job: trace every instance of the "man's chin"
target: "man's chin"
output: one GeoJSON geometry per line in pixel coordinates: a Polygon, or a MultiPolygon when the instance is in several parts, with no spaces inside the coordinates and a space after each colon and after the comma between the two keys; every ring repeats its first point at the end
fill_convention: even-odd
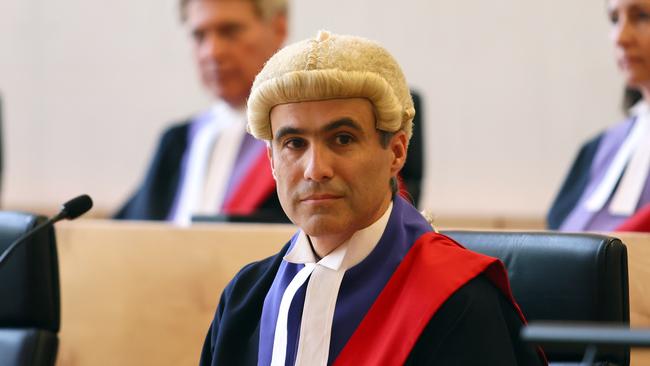
{"type": "Polygon", "coordinates": [[[341,216],[334,214],[312,214],[298,225],[308,236],[319,236],[338,235],[348,230],[345,221],[341,219],[341,216]]]}
{"type": "Polygon", "coordinates": [[[233,86],[227,84],[229,83],[220,83],[216,81],[205,82],[204,85],[206,89],[214,99],[223,100],[232,105],[243,104],[247,96],[248,95],[243,94],[240,89],[233,86]]]}
{"type": "Polygon", "coordinates": [[[224,93],[219,94],[213,93],[213,95],[216,95],[215,99],[219,99],[224,101],[234,108],[245,106],[246,98],[246,96],[242,96],[238,94],[224,93]]]}

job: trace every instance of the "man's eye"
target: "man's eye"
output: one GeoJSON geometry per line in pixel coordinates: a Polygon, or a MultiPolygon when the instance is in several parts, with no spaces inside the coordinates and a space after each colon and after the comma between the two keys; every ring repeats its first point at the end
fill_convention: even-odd
{"type": "Polygon", "coordinates": [[[639,11],[636,15],[636,20],[643,21],[647,21],[650,17],[648,13],[643,11],[639,11]]]}
{"type": "Polygon", "coordinates": [[[238,24],[228,24],[220,29],[221,36],[222,36],[227,39],[234,39],[236,38],[243,32],[244,28],[242,25],[238,24]]]}
{"type": "Polygon", "coordinates": [[[284,146],[289,148],[292,149],[299,149],[304,147],[305,145],[305,141],[301,139],[293,138],[294,139],[289,139],[285,141],[284,146]]]}
{"type": "Polygon", "coordinates": [[[201,41],[205,38],[205,32],[201,30],[197,30],[193,32],[192,33],[192,37],[197,44],[202,42],[201,41]]]}
{"type": "Polygon", "coordinates": [[[641,22],[647,22],[649,18],[649,14],[648,13],[645,9],[641,8],[632,8],[628,14],[628,18],[630,22],[634,23],[641,22]]]}
{"type": "Polygon", "coordinates": [[[345,134],[340,134],[336,136],[336,143],[340,145],[348,145],[353,142],[353,138],[351,135],[345,134]]]}

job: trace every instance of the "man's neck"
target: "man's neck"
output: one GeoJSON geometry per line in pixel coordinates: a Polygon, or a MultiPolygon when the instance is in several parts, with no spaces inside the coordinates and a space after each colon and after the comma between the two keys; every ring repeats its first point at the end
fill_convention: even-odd
{"type": "Polygon", "coordinates": [[[346,232],[322,236],[309,236],[309,239],[312,246],[313,250],[318,257],[323,258],[350,239],[357,231],[367,228],[379,220],[386,212],[392,201],[392,196],[388,196],[388,199],[382,203],[379,209],[371,219],[370,223],[360,228],[346,232]]]}
{"type": "Polygon", "coordinates": [[[215,100],[220,101],[221,101],[228,105],[231,109],[236,110],[245,109],[246,107],[246,97],[242,98],[218,98],[215,100]]]}
{"type": "Polygon", "coordinates": [[[213,108],[219,108],[239,113],[243,112],[244,114],[246,111],[246,107],[245,103],[235,104],[230,103],[227,101],[223,99],[216,99],[213,103],[213,108]]]}
{"type": "Polygon", "coordinates": [[[314,237],[310,236],[309,239],[312,245],[312,248],[317,257],[322,258],[326,256],[344,243],[351,238],[355,231],[352,232],[338,235],[334,235],[314,237]]]}

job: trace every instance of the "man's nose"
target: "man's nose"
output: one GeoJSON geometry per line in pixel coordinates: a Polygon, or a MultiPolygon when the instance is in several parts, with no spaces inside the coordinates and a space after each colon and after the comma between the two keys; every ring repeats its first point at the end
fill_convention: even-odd
{"type": "Polygon", "coordinates": [[[217,60],[221,58],[225,51],[227,46],[223,40],[217,35],[213,33],[208,33],[202,41],[199,48],[199,55],[202,60],[208,59],[217,60]]]}
{"type": "Polygon", "coordinates": [[[632,25],[628,20],[623,18],[624,19],[620,19],[618,23],[612,32],[612,37],[614,42],[616,46],[623,48],[629,46],[633,39],[633,32],[632,25]]]}
{"type": "Polygon", "coordinates": [[[304,179],[319,182],[331,179],[333,177],[332,160],[331,153],[324,147],[316,146],[312,145],[308,150],[305,157],[306,161],[304,171],[304,179]]]}

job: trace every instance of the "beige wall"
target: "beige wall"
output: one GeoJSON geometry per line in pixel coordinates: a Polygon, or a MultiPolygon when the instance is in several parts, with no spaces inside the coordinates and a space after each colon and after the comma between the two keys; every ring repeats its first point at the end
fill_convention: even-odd
{"type": "MultiPolygon", "coordinates": [[[[618,111],[620,84],[611,56],[604,2],[587,0],[405,1],[374,0],[292,1],[292,40],[311,36],[320,28],[377,38],[398,57],[412,86],[425,96],[425,116],[428,139],[427,180],[424,204],[439,214],[462,215],[540,216],[545,212],[580,142],[621,117],[618,111]]],[[[209,102],[197,83],[185,34],[177,19],[175,0],[105,1],[71,0],[50,2],[44,1],[4,0],[0,2],[0,89],[5,100],[6,172],[3,199],[7,207],[51,207],[77,193],[88,192],[96,199],[100,212],[116,208],[142,176],[160,130],[169,123],[207,106],[209,102]]]]}

